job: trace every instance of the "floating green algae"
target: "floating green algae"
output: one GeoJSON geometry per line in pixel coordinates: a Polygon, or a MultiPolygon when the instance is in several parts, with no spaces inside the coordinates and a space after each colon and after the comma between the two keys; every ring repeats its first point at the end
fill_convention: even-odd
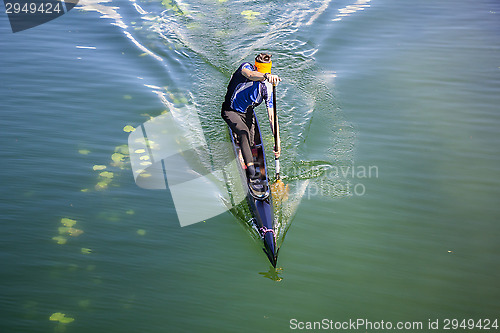
{"type": "Polygon", "coordinates": [[[119,153],[113,153],[111,157],[111,160],[112,158],[113,162],[118,163],[123,162],[123,160],[125,157],[123,154],[119,153]]]}
{"type": "Polygon", "coordinates": [[[61,220],[61,224],[62,224],[66,227],[73,227],[77,222],[78,221],[68,218],[62,218],[61,220]]]}
{"type": "Polygon", "coordinates": [[[58,230],[60,235],[65,235],[65,234],[69,235],[73,237],[76,237],[84,233],[83,230],[71,227],[66,227],[62,226],[64,227],[59,227],[58,230]]]}
{"type": "Polygon", "coordinates": [[[160,146],[154,141],[147,138],[146,137],[145,142],[150,148],[150,149],[154,150],[159,149],[160,146]]]}
{"type": "Polygon", "coordinates": [[[113,172],[106,171],[102,172],[98,175],[104,178],[111,179],[114,177],[114,173],[113,172]]]}
{"type": "Polygon", "coordinates": [[[59,244],[62,245],[66,244],[68,240],[66,236],[69,236],[76,237],[84,233],[84,231],[80,229],[75,228],[74,226],[76,225],[77,221],[73,219],[64,217],[60,220],[61,225],[59,228],[58,226],[58,231],[59,235],[52,238],[52,240],[56,241],[58,245],[59,244]]]}
{"type": "Polygon", "coordinates": [[[98,190],[102,190],[107,189],[110,183],[111,183],[114,176],[114,172],[104,171],[99,174],[100,179],[98,183],[95,185],[95,189],[98,190]]]}
{"type": "Polygon", "coordinates": [[[59,322],[63,324],[67,324],[73,322],[75,319],[71,317],[66,317],[66,315],[62,313],[58,312],[54,313],[49,317],[49,320],[59,322]]]}
{"type": "Polygon", "coordinates": [[[114,152],[116,152],[120,153],[124,155],[128,155],[129,153],[129,149],[127,144],[123,144],[115,147],[114,152]]]}
{"type": "Polygon", "coordinates": [[[245,10],[241,12],[241,15],[243,15],[245,19],[252,20],[256,18],[256,16],[258,16],[262,13],[255,11],[249,10],[245,10]]]}
{"type": "Polygon", "coordinates": [[[66,244],[67,240],[65,237],[61,236],[56,236],[51,239],[55,240],[57,243],[58,244],[62,245],[66,244]]]}
{"type": "Polygon", "coordinates": [[[75,237],[76,237],[84,233],[84,231],[80,229],[74,228],[69,228],[68,233],[70,236],[75,237]]]}
{"type": "Polygon", "coordinates": [[[109,182],[107,181],[102,181],[98,182],[95,186],[95,189],[98,190],[98,191],[107,189],[108,187],[109,182]]]}
{"type": "Polygon", "coordinates": [[[88,155],[91,151],[87,149],[80,149],[78,152],[83,155],[88,155]]]}
{"type": "Polygon", "coordinates": [[[88,248],[81,248],[81,253],[84,254],[91,254],[92,252],[92,250],[88,248]]]}
{"type": "Polygon", "coordinates": [[[129,149],[127,144],[125,144],[115,147],[114,152],[111,156],[111,160],[112,160],[111,166],[119,167],[120,169],[124,169],[128,166],[129,160],[129,149]]]}
{"type": "Polygon", "coordinates": [[[123,129],[124,132],[131,132],[135,131],[135,128],[134,127],[130,125],[126,125],[123,129]]]}

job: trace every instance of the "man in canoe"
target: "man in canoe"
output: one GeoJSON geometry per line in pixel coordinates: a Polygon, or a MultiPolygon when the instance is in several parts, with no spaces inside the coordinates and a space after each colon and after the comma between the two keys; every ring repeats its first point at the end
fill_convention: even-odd
{"type": "MultiPolygon", "coordinates": [[[[256,56],[254,65],[248,62],[243,62],[233,74],[228,86],[224,102],[222,106],[221,115],[231,129],[237,136],[241,148],[243,159],[246,165],[251,189],[257,192],[263,191],[264,185],[260,182],[259,175],[254,165],[251,147],[253,146],[253,136],[254,138],[253,124],[254,108],[264,101],[267,107],[269,120],[274,134],[273,123],[272,85],[277,85],[281,79],[276,75],[271,74],[272,63],[270,54],[265,53],[261,53],[256,56]]],[[[274,153],[277,159],[280,155],[280,142],[278,133],[277,147],[274,147],[274,153]]]]}

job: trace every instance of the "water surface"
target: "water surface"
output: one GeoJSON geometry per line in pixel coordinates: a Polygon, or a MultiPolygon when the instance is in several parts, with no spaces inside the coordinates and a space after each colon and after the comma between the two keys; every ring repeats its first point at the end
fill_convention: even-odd
{"type": "MultiPolygon", "coordinates": [[[[81,2],[72,12],[41,26],[13,35],[5,15],[0,19],[1,135],[0,159],[2,168],[0,256],[2,260],[0,328],[2,332],[235,332],[282,332],[290,330],[290,318],[303,321],[365,319],[376,321],[423,321],[448,318],[495,318],[499,312],[499,170],[500,80],[499,5],[493,1],[322,1],[186,1],[81,2]],[[181,229],[169,191],[143,190],[135,184],[128,158],[126,125],[137,126],[171,108],[196,108],[209,145],[228,139],[218,111],[230,76],[239,63],[262,51],[273,52],[274,68],[282,78],[278,98],[282,131],[284,180],[293,186],[306,185],[303,195],[295,195],[281,221],[290,229],[280,238],[279,271],[272,270],[264,254],[238,216],[227,213],[181,229]],[[49,319],[57,312],[75,320],[67,324],[49,319]]],[[[269,128],[264,129],[268,149],[273,145],[269,128]]],[[[265,125],[265,110],[259,109],[259,115],[265,125]]]]}

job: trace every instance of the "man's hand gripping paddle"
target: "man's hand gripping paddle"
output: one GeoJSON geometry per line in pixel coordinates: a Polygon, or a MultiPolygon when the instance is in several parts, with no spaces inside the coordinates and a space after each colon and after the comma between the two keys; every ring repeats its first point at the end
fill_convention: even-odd
{"type": "MultiPolygon", "coordinates": [[[[280,168],[279,157],[275,157],[276,180],[271,186],[271,190],[273,194],[273,198],[277,199],[280,201],[288,199],[288,186],[284,184],[280,177],[280,168]]],[[[276,96],[276,86],[277,85],[273,84],[273,126],[275,146],[275,152],[280,150],[278,139],[278,130],[279,132],[277,115],[276,96]]]]}

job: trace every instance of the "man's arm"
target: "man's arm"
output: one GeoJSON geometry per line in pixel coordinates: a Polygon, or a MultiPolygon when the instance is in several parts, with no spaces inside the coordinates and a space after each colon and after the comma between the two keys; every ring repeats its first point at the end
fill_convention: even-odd
{"type": "MultiPolygon", "coordinates": [[[[245,67],[240,71],[246,78],[252,81],[264,81],[267,79],[272,85],[277,85],[281,79],[278,75],[266,74],[268,75],[262,73],[258,71],[253,71],[246,67],[245,67]]],[[[274,153],[276,158],[279,158],[281,149],[279,131],[279,123],[277,127],[278,131],[277,140],[277,147],[274,147],[274,153]]],[[[268,112],[269,119],[274,135],[274,112],[273,108],[267,108],[268,112]]]]}
{"type": "Polygon", "coordinates": [[[265,78],[263,73],[257,71],[253,71],[248,68],[242,68],[241,73],[248,79],[252,81],[265,81],[265,78]]]}
{"type": "MultiPolygon", "coordinates": [[[[252,81],[265,81],[266,79],[266,74],[257,71],[253,71],[248,68],[243,67],[245,68],[242,68],[241,73],[248,79],[252,81]]],[[[276,75],[271,74],[267,74],[267,80],[271,83],[276,85],[281,79],[276,75]]]]}

